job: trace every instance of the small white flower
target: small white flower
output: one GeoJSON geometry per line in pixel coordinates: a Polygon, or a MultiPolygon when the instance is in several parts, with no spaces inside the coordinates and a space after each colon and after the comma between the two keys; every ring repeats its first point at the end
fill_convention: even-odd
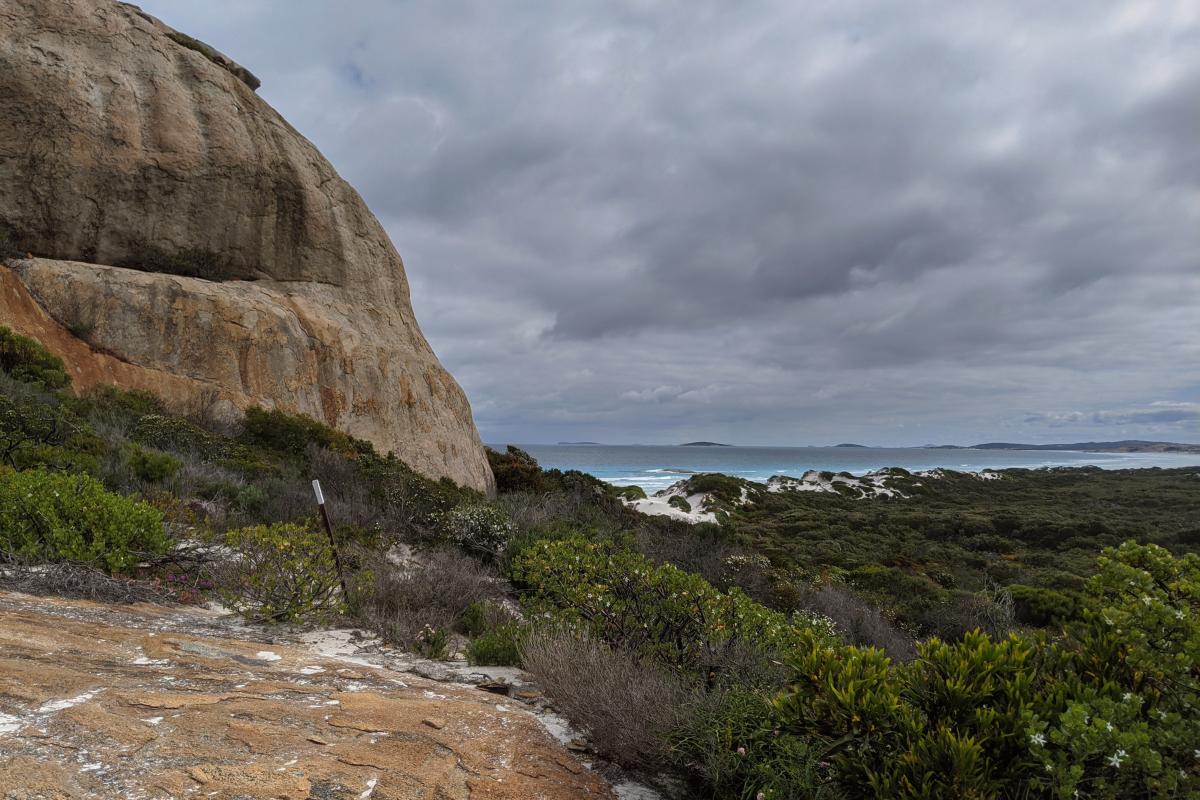
{"type": "Polygon", "coordinates": [[[1035,745],[1040,746],[1044,746],[1046,741],[1046,737],[1041,732],[1034,734],[1030,736],[1030,741],[1035,745]]]}
{"type": "Polygon", "coordinates": [[[744,747],[741,747],[737,748],[737,754],[740,756],[745,756],[746,754],[746,750],[744,747]]]}
{"type": "Polygon", "coordinates": [[[1107,731],[1109,732],[1113,731],[1113,726],[1110,722],[1106,722],[1105,725],[1107,731]]]}
{"type": "Polygon", "coordinates": [[[1123,701],[1125,702],[1129,702],[1132,698],[1133,697],[1132,693],[1126,692],[1123,696],[1123,701]]]}
{"type": "Polygon", "coordinates": [[[1104,615],[1103,619],[1106,625],[1111,626],[1115,625],[1114,624],[1114,623],[1111,619],[1104,615]]]}
{"type": "Polygon", "coordinates": [[[1182,620],[1184,617],[1184,612],[1180,609],[1179,609],[1175,611],[1175,616],[1177,620],[1182,620]]]}
{"type": "Polygon", "coordinates": [[[1046,764],[1045,763],[1044,768],[1046,772],[1050,772],[1053,771],[1053,766],[1050,764],[1046,764]]]}
{"type": "Polygon", "coordinates": [[[1150,606],[1152,602],[1151,596],[1143,596],[1141,599],[1144,605],[1150,606]]]}
{"type": "Polygon", "coordinates": [[[1168,716],[1167,712],[1160,710],[1158,713],[1160,720],[1166,720],[1168,716]]]}
{"type": "Polygon", "coordinates": [[[1108,758],[1108,761],[1111,766],[1115,768],[1120,768],[1122,762],[1127,756],[1126,750],[1120,749],[1108,758]]]}

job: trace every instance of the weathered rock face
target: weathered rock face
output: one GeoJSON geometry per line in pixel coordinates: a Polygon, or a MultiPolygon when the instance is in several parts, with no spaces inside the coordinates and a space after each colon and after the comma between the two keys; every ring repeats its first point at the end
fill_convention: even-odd
{"type": "Polygon", "coordinates": [[[40,258],[15,261],[1,274],[0,323],[38,335],[75,370],[77,387],[101,380],[157,391],[176,404],[200,400],[233,409],[257,403],[305,413],[396,453],[418,470],[488,490],[493,482],[465,395],[439,362],[416,325],[401,258],[359,196],[312,146],[252,91],[243,70],[129,5],[105,0],[0,0],[0,222],[20,248],[40,258]]]}
{"type": "Polygon", "coordinates": [[[201,611],[150,606],[119,607],[0,593],[0,799],[201,797],[222,799],[325,800],[428,798],[440,800],[612,800],[610,788],[546,733],[531,713],[478,689],[438,683],[377,667],[315,655],[297,646],[232,638],[201,611]]]}

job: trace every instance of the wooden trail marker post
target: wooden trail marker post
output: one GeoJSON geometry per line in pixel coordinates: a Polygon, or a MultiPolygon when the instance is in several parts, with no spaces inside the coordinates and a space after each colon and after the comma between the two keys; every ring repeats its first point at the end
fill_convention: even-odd
{"type": "Polygon", "coordinates": [[[325,501],[319,480],[313,478],[312,486],[328,536],[343,594],[344,601],[349,602],[349,595],[331,522],[326,509],[325,501]]]}

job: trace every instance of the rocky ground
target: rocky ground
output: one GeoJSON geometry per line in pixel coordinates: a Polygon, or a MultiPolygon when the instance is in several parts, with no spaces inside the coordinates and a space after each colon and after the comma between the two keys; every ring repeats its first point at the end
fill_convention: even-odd
{"type": "MultiPolygon", "coordinates": [[[[348,635],[281,635],[236,626],[229,617],[201,609],[145,605],[123,606],[0,593],[0,796],[6,800],[78,798],[277,798],[285,800],[510,798],[514,800],[613,798],[608,784],[550,734],[521,693],[493,681],[486,689],[471,686],[448,673],[436,681],[412,673],[422,665],[406,662],[382,666],[350,653],[373,648],[351,644],[348,635]]],[[[496,675],[476,675],[471,679],[485,682],[496,675]]]]}

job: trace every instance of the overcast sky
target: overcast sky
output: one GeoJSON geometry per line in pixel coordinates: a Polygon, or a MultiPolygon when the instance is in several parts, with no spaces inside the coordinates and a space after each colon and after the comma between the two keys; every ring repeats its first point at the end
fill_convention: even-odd
{"type": "Polygon", "coordinates": [[[567,440],[667,443],[703,438],[745,444],[904,443],[1141,438],[1200,441],[1200,5],[1195,0],[926,2],[664,0],[530,1],[143,0],[145,10],[228,53],[263,78],[260,94],[318,146],[379,216],[405,260],[418,320],[443,362],[465,387],[485,441],[534,443],[567,440]]]}

